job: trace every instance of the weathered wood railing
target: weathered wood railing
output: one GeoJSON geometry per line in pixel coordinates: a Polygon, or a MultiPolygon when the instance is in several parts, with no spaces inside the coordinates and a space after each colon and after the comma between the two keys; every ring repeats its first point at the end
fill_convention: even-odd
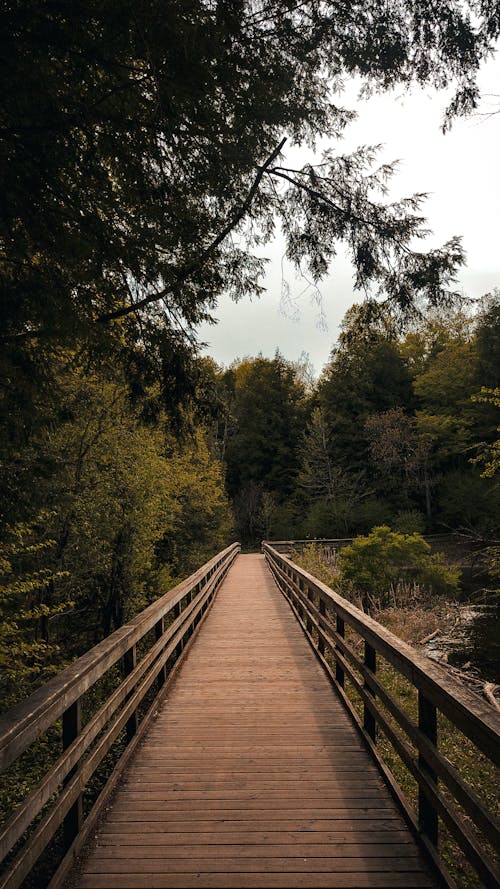
{"type": "Polygon", "coordinates": [[[280,553],[285,554],[289,554],[298,549],[299,550],[306,546],[314,545],[327,550],[337,550],[352,543],[353,538],[313,538],[309,539],[277,540],[262,540],[262,547],[267,544],[280,553]]]}
{"type": "MultiPolygon", "coordinates": [[[[96,819],[98,805],[83,822],[82,804],[83,792],[102,761],[124,732],[126,745],[120,764],[129,756],[155,707],[156,697],[167,678],[167,669],[178,658],[212,602],[217,589],[241,547],[235,543],[216,556],[187,579],[175,587],[60,673],[0,719],[0,771],[8,768],[48,729],[58,720],[62,719],[62,753],[38,785],[15,811],[0,835],[1,860],[9,856],[0,884],[3,889],[12,889],[21,885],[62,824],[65,856],[51,885],[59,886],[96,819]],[[122,664],[121,680],[83,727],[81,723],[81,702],[84,695],[115,666],[122,664]],[[148,706],[139,727],[139,707],[147,695],[148,706]],[[139,661],[136,653],[141,642],[143,649],[139,661]],[[157,691],[151,703],[151,689],[157,691]]],[[[107,785],[108,791],[120,769],[115,769],[107,785]]]]}
{"type": "MultiPolygon", "coordinates": [[[[328,551],[337,551],[342,548],[351,544],[354,538],[350,537],[344,538],[308,538],[284,540],[262,540],[262,547],[266,544],[270,546],[278,552],[284,554],[291,554],[295,550],[301,550],[303,547],[313,545],[328,551]]],[[[448,543],[460,544],[463,548],[466,542],[456,534],[451,533],[441,533],[429,535],[424,535],[424,539],[432,546],[442,546],[448,543]]]]}
{"type": "Polygon", "coordinates": [[[262,548],[278,586],[287,598],[377,762],[392,792],[402,807],[407,820],[416,832],[446,884],[455,885],[440,856],[439,823],[443,823],[485,886],[499,886],[500,875],[495,862],[495,850],[500,849],[500,831],[498,822],[464,778],[439,749],[437,728],[439,712],[497,767],[500,763],[500,717],[488,703],[484,702],[439,666],[417,652],[389,631],[265,542],[262,548]],[[377,655],[416,689],[418,717],[416,722],[383,684],[377,669],[377,655]],[[418,804],[416,813],[382,757],[377,745],[378,730],[384,735],[418,786],[418,804]],[[348,687],[361,704],[362,718],[348,693],[348,687]],[[357,654],[354,639],[362,640],[364,656],[357,654]],[[347,626],[354,638],[348,640],[347,626]]]}

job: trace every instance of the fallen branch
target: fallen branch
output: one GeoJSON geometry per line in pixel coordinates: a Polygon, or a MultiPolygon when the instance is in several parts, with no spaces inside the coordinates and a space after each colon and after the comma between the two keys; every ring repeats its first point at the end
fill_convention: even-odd
{"type": "Polygon", "coordinates": [[[442,634],[442,630],[438,627],[436,630],[419,640],[418,639],[418,644],[425,644],[433,639],[437,636],[441,634],[442,634]]]}
{"type": "Polygon", "coordinates": [[[471,673],[466,673],[446,663],[448,670],[456,676],[464,681],[475,685],[482,688],[483,681],[475,677],[471,673]]]}

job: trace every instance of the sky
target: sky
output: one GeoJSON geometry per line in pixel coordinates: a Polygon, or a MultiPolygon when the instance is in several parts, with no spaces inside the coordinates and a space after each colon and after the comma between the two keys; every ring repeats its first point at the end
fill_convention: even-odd
{"type": "MultiPolygon", "coordinates": [[[[500,207],[500,113],[488,113],[500,106],[500,54],[483,68],[479,81],[483,97],[481,113],[466,120],[457,120],[449,133],[441,132],[442,115],[447,103],[447,94],[429,89],[414,89],[410,94],[399,90],[361,102],[356,100],[356,91],[353,86],[342,100],[346,108],[356,107],[360,118],[347,129],[344,139],[333,145],[341,154],[360,145],[383,144],[380,161],[400,160],[400,164],[390,186],[389,199],[394,200],[415,192],[427,192],[429,196],[422,209],[433,232],[428,243],[432,248],[456,235],[462,235],[468,263],[459,273],[458,288],[470,297],[478,298],[500,285],[500,252],[498,222],[500,207]]],[[[345,311],[363,296],[353,290],[351,265],[339,251],[328,276],[320,284],[320,305],[308,286],[284,260],[284,241],[279,235],[261,251],[269,260],[263,281],[266,291],[259,299],[244,299],[235,304],[227,294],[222,297],[214,314],[217,325],[201,325],[198,338],[207,345],[201,350],[226,367],[235,359],[260,354],[271,358],[277,349],[288,359],[294,361],[306,352],[317,375],[327,361],[345,311]],[[290,290],[290,301],[282,298],[283,281],[290,290]]],[[[285,156],[295,164],[311,161],[311,151],[306,148],[291,148],[285,156]]]]}

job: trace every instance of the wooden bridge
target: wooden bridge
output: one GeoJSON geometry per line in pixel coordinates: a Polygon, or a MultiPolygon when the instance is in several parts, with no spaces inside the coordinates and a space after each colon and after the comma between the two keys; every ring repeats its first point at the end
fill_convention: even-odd
{"type": "Polygon", "coordinates": [[[1,720],[0,754],[3,767],[9,767],[54,723],[62,719],[62,753],[3,829],[0,841],[6,863],[1,887],[40,887],[45,871],[36,861],[53,847],[63,850],[50,889],[125,889],[183,887],[425,887],[455,885],[442,860],[442,828],[451,835],[464,862],[472,865],[482,886],[499,886],[495,857],[500,832],[491,812],[456,768],[440,753],[437,736],[438,713],[446,715],[478,757],[499,764],[499,719],[494,710],[364,614],[266,543],[263,555],[240,555],[236,543],[52,680],[1,720]],[[413,808],[379,752],[378,736],[393,747],[420,789],[413,808]],[[388,692],[383,681],[391,672],[414,690],[415,716],[388,692]],[[113,676],[119,663],[122,669],[92,712],[86,704],[89,692],[101,679],[113,676]],[[104,789],[91,809],[85,791],[99,776],[104,789]]]}

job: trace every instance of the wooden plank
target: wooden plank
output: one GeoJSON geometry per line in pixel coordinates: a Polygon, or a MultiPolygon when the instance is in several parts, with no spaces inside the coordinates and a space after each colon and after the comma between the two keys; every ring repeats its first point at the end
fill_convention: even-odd
{"type": "MultiPolygon", "coordinates": [[[[228,844],[190,844],[186,845],[176,844],[175,858],[199,859],[213,857],[216,853],[220,860],[227,857],[250,858],[287,858],[292,861],[297,858],[325,858],[334,859],[339,856],[343,858],[385,858],[398,857],[417,858],[415,850],[404,843],[388,843],[372,842],[316,844],[256,844],[247,845],[234,843],[228,844]],[[214,851],[214,845],[220,847],[214,851]]],[[[88,860],[89,862],[104,859],[114,860],[117,847],[110,844],[96,846],[88,860]]],[[[165,846],[148,846],[148,861],[155,859],[172,859],[172,850],[165,846]]],[[[139,859],[139,851],[135,845],[122,847],[119,854],[122,859],[139,859]]]]}
{"type": "Polygon", "coordinates": [[[247,792],[278,791],[298,791],[301,799],[307,793],[326,794],[330,791],[346,792],[351,788],[376,787],[383,790],[383,786],[379,779],[370,776],[365,779],[359,777],[358,773],[345,776],[345,780],[340,782],[336,777],[325,779],[322,772],[319,778],[308,775],[301,778],[293,775],[289,778],[285,776],[276,778],[262,777],[258,775],[247,780],[235,780],[227,775],[209,780],[200,781],[189,774],[186,779],[181,781],[176,778],[169,780],[148,773],[143,781],[136,778],[123,783],[123,792],[142,790],[147,792],[148,788],[161,788],[168,792],[179,794],[185,792],[196,791],[203,794],[208,791],[218,792],[228,790],[235,790],[242,794],[247,792]]]}
{"type": "Polygon", "coordinates": [[[173,804],[177,810],[193,807],[203,801],[205,810],[215,808],[230,808],[237,800],[239,807],[252,808],[262,807],[265,802],[266,808],[281,805],[285,802],[300,804],[307,808],[313,805],[319,808],[329,807],[333,800],[380,799],[380,787],[358,787],[347,791],[341,790],[322,792],[321,796],[305,791],[301,797],[296,791],[268,790],[245,795],[240,790],[195,792],[169,792],[162,789],[150,789],[156,786],[150,784],[148,790],[141,789],[132,792],[124,790],[120,795],[121,802],[133,807],[137,811],[155,802],[162,803],[166,808],[173,804]]]}
{"type": "Polygon", "coordinates": [[[203,803],[203,811],[219,809],[238,811],[247,811],[255,809],[267,809],[294,812],[300,807],[301,812],[322,810],[339,811],[343,809],[368,809],[373,808],[380,812],[384,811],[391,814],[397,810],[392,799],[383,800],[379,789],[375,788],[367,794],[362,792],[325,796],[318,800],[308,794],[302,797],[295,793],[291,795],[271,795],[265,791],[254,795],[249,799],[240,794],[229,799],[220,798],[220,794],[213,798],[203,796],[186,800],[173,797],[165,797],[164,793],[134,795],[120,794],[120,799],[115,802],[113,811],[118,812],[158,812],[165,815],[182,811],[201,811],[200,804],[203,803]]]}
{"type": "Polygon", "coordinates": [[[421,873],[392,874],[384,873],[361,873],[342,874],[296,873],[292,875],[288,873],[277,874],[241,872],[237,874],[217,873],[166,874],[160,875],[146,873],[134,875],[109,874],[105,875],[87,874],[82,878],[81,885],[82,889],[186,889],[199,886],[205,889],[261,889],[289,889],[293,886],[297,889],[351,889],[399,889],[406,887],[413,889],[428,889],[433,883],[421,873]]]}
{"type": "MultiPolygon", "coordinates": [[[[369,858],[337,856],[333,857],[313,857],[291,858],[287,855],[283,857],[263,857],[245,858],[244,871],[254,873],[295,873],[299,872],[312,873],[349,873],[362,871],[382,873],[413,872],[422,870],[417,857],[373,857],[369,858]]],[[[240,873],[243,868],[241,858],[225,856],[207,857],[168,858],[168,873],[191,873],[195,872],[212,873],[240,873]]],[[[113,858],[101,858],[94,858],[87,863],[86,874],[142,874],[144,870],[144,857],[128,858],[118,862],[113,858]]],[[[165,860],[161,858],[148,857],[147,872],[151,874],[160,874],[165,872],[165,860]]]]}
{"type": "Polygon", "coordinates": [[[105,824],[95,836],[99,846],[128,847],[136,845],[147,847],[155,847],[182,846],[188,842],[194,847],[200,844],[215,845],[246,845],[253,846],[282,844],[289,845],[291,852],[296,848],[303,846],[316,847],[321,845],[375,842],[380,845],[406,841],[414,850],[415,844],[407,829],[399,823],[386,829],[377,822],[365,822],[355,825],[351,823],[338,825],[332,830],[320,832],[280,831],[278,836],[273,832],[258,830],[247,831],[244,835],[236,832],[230,832],[223,834],[214,832],[198,833],[196,837],[187,838],[185,833],[170,831],[166,833],[148,833],[134,832],[128,834],[124,832],[107,833],[105,824]]]}
{"type": "Polygon", "coordinates": [[[395,811],[393,804],[382,807],[374,805],[369,809],[361,800],[353,800],[350,805],[345,805],[340,808],[308,808],[296,806],[292,809],[267,807],[250,810],[244,808],[221,810],[206,810],[204,806],[190,810],[173,808],[171,809],[151,808],[139,810],[136,803],[133,808],[134,821],[130,822],[131,814],[131,807],[125,804],[120,808],[114,806],[108,820],[109,824],[119,823],[124,821],[131,824],[140,823],[145,824],[154,821],[157,825],[173,823],[180,825],[186,822],[190,824],[205,823],[208,819],[211,824],[217,826],[220,820],[227,824],[235,825],[244,822],[246,826],[255,824],[257,820],[260,825],[267,823],[297,821],[303,824],[307,819],[307,829],[324,829],[325,823],[334,820],[375,820],[378,811],[382,818],[391,818],[395,811]],[[296,817],[299,810],[300,818],[296,817]]]}

